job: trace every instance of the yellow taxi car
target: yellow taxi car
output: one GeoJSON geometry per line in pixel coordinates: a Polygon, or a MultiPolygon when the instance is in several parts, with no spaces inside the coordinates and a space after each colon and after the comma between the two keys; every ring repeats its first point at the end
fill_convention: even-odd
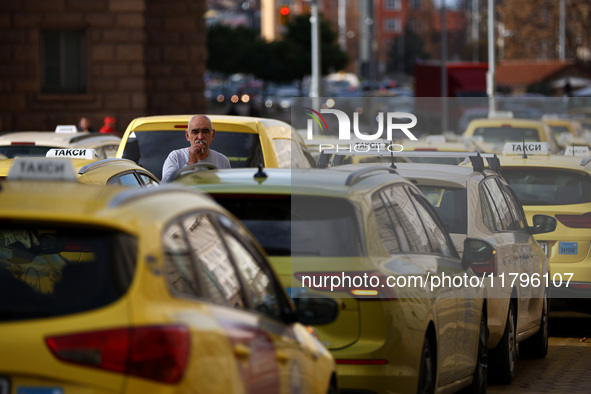
{"type": "MultiPolygon", "coordinates": [[[[53,157],[70,159],[76,173],[78,182],[92,184],[122,185],[134,187],[144,187],[159,186],[159,181],[155,176],[145,169],[130,160],[113,158],[101,160],[97,158],[97,152],[93,149],[51,149],[46,152],[46,157],[53,157]]],[[[7,159],[0,161],[0,179],[4,179],[8,174],[16,159],[7,159]]]]}
{"type": "Polygon", "coordinates": [[[282,282],[294,299],[307,294],[329,295],[339,300],[341,307],[338,319],[329,325],[315,327],[320,339],[337,360],[339,385],[345,392],[384,393],[451,392],[467,386],[471,392],[484,393],[487,385],[487,340],[486,303],[483,290],[469,267],[492,258],[495,252],[488,243],[475,239],[465,240],[467,252],[461,260],[448,234],[425,198],[413,184],[386,167],[359,168],[352,165],[321,169],[231,169],[187,172],[173,182],[207,192],[243,222],[263,245],[282,282]],[[439,279],[446,278],[474,280],[474,287],[455,287],[447,282],[437,286],[439,279]]]}
{"type": "MultiPolygon", "coordinates": [[[[301,136],[289,124],[275,119],[244,116],[220,115],[208,115],[212,122],[216,134],[211,147],[229,158],[232,167],[257,167],[260,163],[266,167],[291,168],[307,168],[316,166],[301,136]]],[[[115,157],[131,159],[157,176],[161,180],[163,163],[171,151],[189,146],[184,134],[192,115],[167,115],[136,118],[129,123],[115,157]]]]}
{"type": "Polygon", "coordinates": [[[74,149],[95,149],[99,159],[114,158],[121,141],[120,137],[110,134],[75,132],[60,132],[56,127],[57,132],[26,131],[27,132],[11,132],[0,135],[0,153],[9,158],[20,156],[37,156],[44,157],[49,149],[69,148],[74,149]]]}
{"type": "Polygon", "coordinates": [[[337,391],[334,359],[304,325],[326,323],[335,318],[338,308],[335,301],[327,298],[302,298],[292,302],[284,291],[258,243],[235,218],[203,193],[172,185],[142,189],[82,184],[78,182],[68,160],[40,158],[18,158],[13,171],[0,185],[0,347],[4,356],[0,358],[0,388],[6,393],[257,393],[333,393],[337,391]],[[65,256],[72,250],[84,251],[88,258],[74,263],[65,256]]]}
{"type": "Polygon", "coordinates": [[[490,118],[475,119],[470,122],[463,135],[464,139],[470,139],[482,152],[500,154],[506,142],[521,142],[524,140],[527,142],[547,142],[553,155],[560,153],[560,147],[553,132],[549,126],[540,120],[525,119],[521,119],[509,117],[494,117],[490,118]]]}
{"type": "Polygon", "coordinates": [[[589,156],[551,155],[547,146],[543,144],[526,144],[526,155],[523,154],[522,144],[508,144],[503,154],[500,158],[503,176],[520,199],[528,219],[537,214],[553,215],[558,221],[557,231],[535,236],[544,249],[549,258],[549,278],[551,311],[567,310],[588,312],[591,295],[591,236],[588,231],[591,226],[591,160],[589,156]]]}
{"type": "Polygon", "coordinates": [[[582,124],[576,120],[567,118],[551,117],[542,117],[542,121],[551,128],[559,145],[563,148],[565,148],[570,145],[589,145],[589,141],[585,140],[585,133],[582,124]]]}

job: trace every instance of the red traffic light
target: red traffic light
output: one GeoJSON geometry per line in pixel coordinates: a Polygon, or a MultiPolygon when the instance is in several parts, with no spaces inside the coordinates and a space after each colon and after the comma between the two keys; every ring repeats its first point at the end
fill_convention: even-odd
{"type": "Polygon", "coordinates": [[[290,13],[290,9],[289,7],[284,5],[280,9],[280,14],[283,16],[288,16],[290,13]]]}

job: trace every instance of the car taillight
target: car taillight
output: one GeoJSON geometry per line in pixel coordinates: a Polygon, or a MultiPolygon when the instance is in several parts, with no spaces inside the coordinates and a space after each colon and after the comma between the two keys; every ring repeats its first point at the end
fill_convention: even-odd
{"type": "Polygon", "coordinates": [[[497,256],[496,251],[493,251],[493,256],[490,260],[483,262],[472,263],[470,266],[475,274],[480,275],[491,275],[496,276],[498,271],[497,266],[497,256]]]}
{"type": "Polygon", "coordinates": [[[591,228],[591,211],[581,215],[573,215],[559,214],[555,215],[556,219],[566,227],[575,228],[591,228]]]}
{"type": "Polygon", "coordinates": [[[392,286],[388,286],[387,277],[382,273],[378,271],[363,271],[361,272],[300,272],[294,274],[297,279],[301,281],[303,286],[312,290],[338,292],[347,292],[358,299],[376,300],[393,299],[397,298],[393,290],[392,286]]]}
{"type": "Polygon", "coordinates": [[[50,337],[46,338],[46,342],[50,349],[57,358],[64,361],[103,369],[136,376],[166,383],[175,383],[180,380],[185,370],[188,360],[190,345],[190,334],[187,327],[180,325],[167,325],[165,326],[152,326],[134,327],[96,331],[50,337]]]}

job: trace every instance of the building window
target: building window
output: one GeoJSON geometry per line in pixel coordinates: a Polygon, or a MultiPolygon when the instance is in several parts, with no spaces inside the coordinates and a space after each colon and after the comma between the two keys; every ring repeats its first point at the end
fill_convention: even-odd
{"type": "Polygon", "coordinates": [[[41,32],[41,52],[42,84],[41,89],[42,93],[86,93],[86,56],[85,33],[81,30],[47,30],[41,32]]]}
{"type": "Polygon", "coordinates": [[[422,8],[422,0],[410,0],[410,8],[414,10],[418,10],[422,8]]]}
{"type": "Polygon", "coordinates": [[[388,10],[400,10],[401,8],[401,0],[385,0],[385,9],[388,10]]]}
{"type": "Polygon", "coordinates": [[[389,18],[385,20],[385,30],[388,32],[400,32],[401,30],[401,26],[400,19],[398,18],[389,18]]]}

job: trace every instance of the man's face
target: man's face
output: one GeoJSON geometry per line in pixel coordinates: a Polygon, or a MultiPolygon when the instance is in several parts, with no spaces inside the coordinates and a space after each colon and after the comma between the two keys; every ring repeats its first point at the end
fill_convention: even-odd
{"type": "Polygon", "coordinates": [[[209,150],[209,146],[214,138],[215,134],[215,131],[210,123],[207,118],[203,117],[195,117],[190,123],[187,131],[186,132],[186,137],[189,141],[192,146],[196,146],[200,148],[203,153],[207,152],[209,150]]]}

